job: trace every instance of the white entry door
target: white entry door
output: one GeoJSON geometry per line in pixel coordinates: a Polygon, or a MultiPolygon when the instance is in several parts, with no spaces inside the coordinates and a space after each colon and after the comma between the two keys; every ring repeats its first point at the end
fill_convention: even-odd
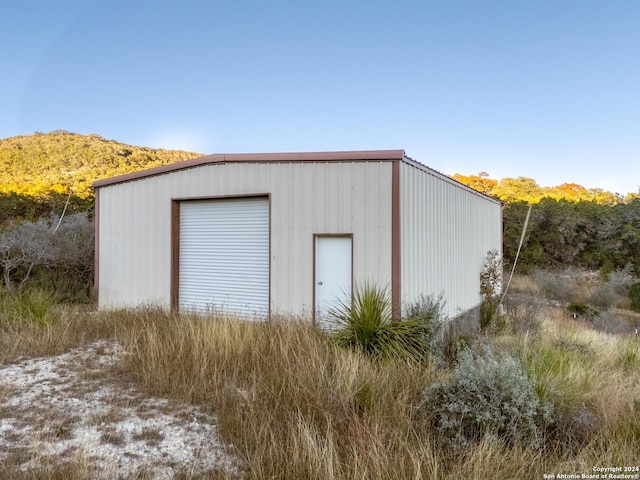
{"type": "Polygon", "coordinates": [[[329,309],[338,305],[340,301],[349,301],[351,295],[352,279],[352,236],[315,236],[315,319],[321,326],[330,327],[330,319],[327,313],[329,309]]]}

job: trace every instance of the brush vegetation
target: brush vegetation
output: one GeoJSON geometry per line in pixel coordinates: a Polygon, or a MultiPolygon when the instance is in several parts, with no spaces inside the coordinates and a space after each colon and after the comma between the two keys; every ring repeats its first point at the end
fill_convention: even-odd
{"type": "MultiPolygon", "coordinates": [[[[542,478],[545,473],[587,473],[596,465],[636,465],[640,448],[640,347],[633,337],[596,331],[588,322],[569,319],[561,308],[544,308],[537,335],[506,333],[479,337],[453,360],[442,362],[409,361],[391,356],[381,361],[369,352],[335,343],[310,323],[288,319],[256,322],[220,317],[206,318],[173,314],[157,309],[92,313],[56,303],[52,297],[4,292],[0,298],[0,360],[5,363],[22,356],[53,355],[100,338],[118,341],[129,352],[117,366],[119,375],[142,386],[151,394],[197,405],[217,415],[220,435],[244,459],[244,478],[331,479],[411,478],[454,479],[542,478]]],[[[86,458],[64,465],[49,462],[22,472],[15,461],[0,465],[0,478],[91,478],[86,458]]]]}

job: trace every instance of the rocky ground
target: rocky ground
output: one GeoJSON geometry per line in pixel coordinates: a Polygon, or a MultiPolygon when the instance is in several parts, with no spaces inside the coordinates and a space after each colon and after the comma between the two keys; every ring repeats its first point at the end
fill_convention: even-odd
{"type": "Polygon", "coordinates": [[[129,383],[118,379],[113,367],[125,353],[119,344],[101,341],[54,357],[23,359],[11,364],[0,366],[0,462],[9,462],[21,471],[57,462],[83,461],[90,462],[93,477],[107,479],[144,477],[158,479],[205,475],[218,469],[239,477],[240,461],[234,456],[232,447],[221,443],[216,430],[216,418],[192,406],[178,405],[163,398],[151,398],[129,383]]]}

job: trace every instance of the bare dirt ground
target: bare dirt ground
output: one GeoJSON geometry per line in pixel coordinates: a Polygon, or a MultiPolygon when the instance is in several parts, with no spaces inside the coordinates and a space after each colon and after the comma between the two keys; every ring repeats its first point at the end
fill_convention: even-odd
{"type": "Polygon", "coordinates": [[[11,364],[0,366],[0,462],[10,462],[25,472],[44,463],[77,461],[81,459],[92,464],[92,477],[104,479],[136,478],[171,479],[177,476],[205,476],[219,470],[239,477],[240,461],[233,454],[233,448],[220,442],[216,428],[216,419],[193,406],[177,405],[163,398],[150,398],[131,385],[116,379],[113,367],[126,352],[118,344],[100,341],[58,356],[19,360],[11,364]]]}

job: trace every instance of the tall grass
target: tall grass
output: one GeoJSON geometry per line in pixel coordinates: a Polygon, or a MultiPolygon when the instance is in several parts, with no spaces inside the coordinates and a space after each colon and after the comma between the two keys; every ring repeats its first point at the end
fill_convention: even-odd
{"type": "Polygon", "coordinates": [[[197,405],[217,415],[220,437],[245,461],[245,479],[363,479],[390,478],[425,479],[470,479],[541,478],[546,473],[588,473],[594,465],[633,465],[640,450],[640,375],[635,341],[595,331],[547,312],[540,337],[506,335],[488,340],[496,351],[503,350],[520,360],[540,399],[554,403],[554,424],[544,434],[542,449],[489,436],[457,453],[439,443],[429,417],[429,405],[421,405],[424,391],[430,386],[453,377],[453,367],[392,359],[380,363],[361,351],[341,348],[306,321],[253,322],[221,317],[207,318],[173,314],[154,309],[91,314],[55,308],[50,323],[0,323],[0,360],[7,361],[23,354],[53,354],[100,337],[119,341],[129,353],[117,367],[119,374],[144,386],[150,394],[168,397],[197,405]]]}
{"type": "Polygon", "coordinates": [[[425,388],[451,376],[451,371],[437,366],[394,361],[379,363],[363,352],[337,348],[306,322],[253,323],[221,318],[211,319],[179,317],[154,313],[140,313],[134,329],[119,338],[133,354],[121,368],[136,375],[153,393],[167,395],[205,406],[218,414],[221,435],[240,452],[247,462],[247,478],[541,478],[544,473],[617,459],[618,463],[633,462],[640,447],[638,394],[639,372],[621,369],[618,339],[601,333],[571,329],[548,333],[535,340],[512,336],[497,339],[496,348],[506,348],[521,359],[542,400],[554,402],[557,414],[555,426],[545,434],[543,449],[487,439],[456,454],[439,446],[426,416],[417,411],[425,388]]]}
{"type": "MultiPolygon", "coordinates": [[[[620,338],[590,329],[574,321],[557,318],[542,337],[532,342],[522,338],[512,338],[530,378],[534,379],[539,397],[553,403],[555,412],[555,425],[548,435],[548,445],[565,455],[570,454],[579,457],[585,454],[594,455],[614,451],[617,457],[631,462],[636,454],[629,447],[628,434],[640,425],[640,376],[638,370],[631,371],[629,365],[637,365],[636,355],[639,345],[630,339],[620,338]]],[[[636,437],[634,448],[638,448],[640,443],[636,437]]]]}
{"type": "Polygon", "coordinates": [[[122,370],[136,374],[153,393],[174,396],[209,408],[218,414],[220,433],[242,453],[246,460],[249,478],[371,478],[384,477],[419,478],[419,472],[432,471],[438,461],[427,434],[414,426],[417,406],[424,386],[435,372],[414,365],[396,364],[383,367],[375,364],[365,353],[342,350],[330,343],[308,323],[290,322],[253,323],[227,319],[207,319],[167,316],[152,318],[142,313],[137,324],[140,330],[130,331],[120,339],[132,353],[122,370]]]}
{"type": "Polygon", "coordinates": [[[87,306],[68,305],[59,303],[55,294],[42,290],[28,290],[8,292],[0,288],[0,362],[6,362],[18,357],[33,357],[59,354],[71,348],[102,338],[109,339],[113,337],[117,329],[125,328],[132,318],[115,317],[110,315],[96,315],[90,312],[87,306]]]}

